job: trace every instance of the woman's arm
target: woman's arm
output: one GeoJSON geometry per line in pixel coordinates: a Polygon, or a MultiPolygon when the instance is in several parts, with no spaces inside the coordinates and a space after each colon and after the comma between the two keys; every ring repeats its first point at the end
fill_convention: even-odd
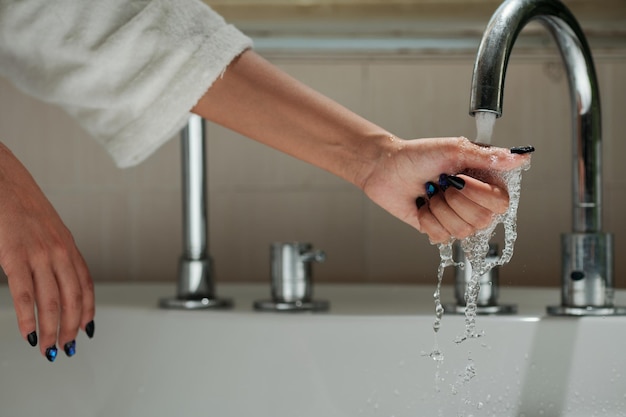
{"type": "Polygon", "coordinates": [[[452,187],[445,192],[433,196],[418,210],[415,198],[425,195],[425,182],[437,182],[440,173],[459,174],[470,168],[481,170],[509,170],[520,166],[528,161],[529,156],[512,154],[509,150],[475,145],[464,138],[447,138],[403,140],[302,84],[268,62],[249,49],[231,63],[222,77],[217,80],[192,110],[198,115],[337,175],[359,187],[375,202],[395,216],[428,235],[433,242],[447,241],[452,236],[462,238],[489,224],[494,213],[505,211],[508,205],[508,194],[499,187],[463,175],[465,182],[462,191],[452,187]]]}

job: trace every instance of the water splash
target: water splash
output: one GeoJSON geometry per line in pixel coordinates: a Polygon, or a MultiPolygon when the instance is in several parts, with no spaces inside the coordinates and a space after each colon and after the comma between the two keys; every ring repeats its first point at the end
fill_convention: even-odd
{"type": "MultiPolygon", "coordinates": [[[[461,240],[461,247],[465,254],[465,259],[471,265],[472,271],[471,277],[466,287],[465,300],[466,304],[465,313],[465,332],[454,340],[458,344],[468,339],[482,337],[485,333],[476,331],[476,324],[477,300],[480,289],[480,278],[494,267],[508,263],[512,257],[517,236],[516,221],[521,189],[521,182],[522,172],[531,168],[529,163],[517,169],[505,172],[466,171],[467,175],[493,183],[500,183],[507,191],[509,195],[509,205],[506,213],[495,215],[489,226],[466,238],[461,240]],[[496,227],[501,224],[504,226],[505,240],[504,248],[499,258],[488,257],[490,239],[494,236],[496,227]]],[[[434,294],[435,304],[435,320],[433,326],[435,334],[439,331],[444,311],[440,298],[442,281],[445,268],[449,266],[456,266],[463,267],[462,263],[456,263],[452,258],[454,238],[450,241],[439,245],[440,261],[437,276],[437,286],[434,294]]],[[[477,142],[491,144],[491,138],[496,118],[496,114],[489,112],[477,112],[475,116],[477,129],[477,142]]],[[[443,357],[436,344],[431,357],[436,358],[443,357]]]]}
{"type": "Polygon", "coordinates": [[[441,301],[441,287],[443,279],[443,275],[446,267],[456,265],[453,259],[453,255],[452,242],[439,245],[440,259],[437,276],[437,284],[435,292],[433,296],[435,303],[435,320],[433,326],[435,333],[439,331],[444,311],[441,301]]]}

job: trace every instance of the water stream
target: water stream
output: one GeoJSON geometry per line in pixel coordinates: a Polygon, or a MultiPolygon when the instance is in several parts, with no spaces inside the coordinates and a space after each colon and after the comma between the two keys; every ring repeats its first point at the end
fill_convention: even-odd
{"type": "MultiPolygon", "coordinates": [[[[506,212],[495,216],[491,224],[486,228],[460,241],[461,246],[465,254],[466,262],[470,263],[472,270],[471,278],[466,288],[465,299],[466,303],[464,332],[456,337],[454,341],[461,344],[464,340],[479,338],[485,334],[481,331],[477,331],[476,323],[477,300],[480,287],[480,277],[494,267],[508,263],[512,257],[517,236],[516,227],[516,220],[519,203],[522,172],[530,168],[530,163],[518,169],[506,172],[465,172],[469,175],[481,179],[489,178],[492,183],[494,178],[505,187],[509,195],[509,206],[506,212]],[[498,258],[488,257],[490,239],[494,236],[496,227],[502,223],[504,230],[504,249],[498,258]]],[[[440,263],[438,268],[436,289],[434,294],[435,304],[435,318],[433,326],[435,337],[434,348],[428,356],[437,361],[435,389],[439,392],[439,371],[444,355],[439,346],[437,335],[440,328],[444,310],[440,298],[443,275],[446,267],[459,265],[454,260],[452,247],[454,239],[446,243],[438,245],[440,256],[440,263]]],[[[476,114],[477,134],[477,142],[484,144],[490,144],[496,117],[495,113],[480,112],[476,114]]],[[[476,372],[473,360],[470,355],[466,368],[459,373],[457,381],[451,386],[453,394],[457,393],[459,387],[465,384],[475,376],[476,372]]]]}

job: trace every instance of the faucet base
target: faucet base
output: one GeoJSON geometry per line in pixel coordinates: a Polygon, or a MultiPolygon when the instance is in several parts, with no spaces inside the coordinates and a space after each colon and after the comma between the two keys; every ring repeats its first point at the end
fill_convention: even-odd
{"type": "MultiPolygon", "coordinates": [[[[513,304],[502,304],[504,305],[484,306],[477,306],[476,310],[476,314],[481,315],[512,315],[517,313],[517,305],[513,304]]],[[[445,313],[464,315],[466,307],[465,305],[451,304],[444,304],[443,306],[445,313]]]]}
{"type": "Polygon", "coordinates": [[[277,312],[302,312],[309,311],[313,312],[322,311],[327,311],[329,308],[329,302],[324,300],[312,301],[277,302],[270,300],[262,300],[258,301],[255,301],[253,305],[256,311],[277,312]]]}
{"type": "Polygon", "coordinates": [[[182,258],[179,263],[179,271],[177,287],[177,293],[175,297],[160,299],[159,304],[160,308],[169,309],[200,310],[207,309],[224,309],[231,308],[233,304],[232,300],[217,298],[213,288],[214,277],[211,258],[208,256],[203,259],[190,259],[182,258]]]}
{"type": "Polygon", "coordinates": [[[167,298],[161,299],[159,302],[159,307],[166,309],[198,310],[209,309],[229,309],[233,307],[233,302],[229,299],[205,298],[207,297],[199,299],[189,299],[167,298]]]}
{"type": "Polygon", "coordinates": [[[554,316],[626,316],[626,307],[578,307],[556,306],[547,306],[547,314],[554,316]]]}

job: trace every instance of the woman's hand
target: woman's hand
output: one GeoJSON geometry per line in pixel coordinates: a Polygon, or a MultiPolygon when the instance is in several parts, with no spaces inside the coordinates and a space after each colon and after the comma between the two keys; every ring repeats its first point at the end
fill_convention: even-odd
{"type": "Polygon", "coordinates": [[[93,319],[95,314],[93,284],[87,267],[75,244],[71,234],[29,173],[5,145],[0,144],[0,264],[6,273],[17,317],[18,326],[23,338],[34,347],[39,341],[41,353],[52,362],[57,356],[57,344],[71,357],[76,351],[75,339],[79,328],[84,329],[89,337],[93,336],[94,328],[93,319]]]}
{"type": "MultiPolygon", "coordinates": [[[[388,142],[368,173],[357,185],[376,203],[396,217],[428,235],[432,243],[442,243],[454,238],[464,238],[489,225],[494,215],[507,211],[509,201],[507,192],[496,176],[489,174],[495,171],[508,171],[520,167],[529,162],[530,155],[515,153],[508,149],[478,145],[464,138],[445,138],[405,140],[389,137],[388,142]],[[487,182],[462,174],[469,171],[484,173],[481,177],[487,182]]],[[[529,146],[523,153],[533,152],[529,146]]]]}

